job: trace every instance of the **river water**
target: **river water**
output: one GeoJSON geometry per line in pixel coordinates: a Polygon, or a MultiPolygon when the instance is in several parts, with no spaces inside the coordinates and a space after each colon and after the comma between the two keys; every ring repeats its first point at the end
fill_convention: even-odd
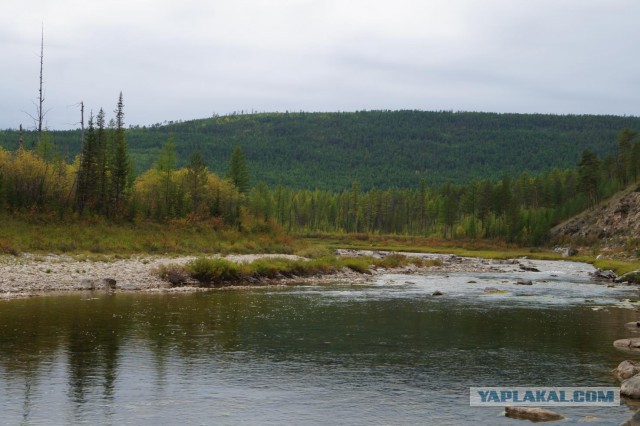
{"type": "MultiPolygon", "coordinates": [[[[517,421],[501,417],[501,408],[469,407],[470,386],[617,386],[609,371],[629,355],[614,350],[612,341],[633,334],[622,325],[638,318],[626,299],[636,300],[639,291],[628,287],[609,288],[588,281],[589,265],[564,262],[540,264],[544,272],[411,275],[382,275],[369,285],[309,285],[280,288],[183,294],[83,293],[0,302],[0,422],[4,424],[319,424],[512,424],[517,421]],[[517,278],[534,279],[532,286],[515,285],[517,278]],[[485,287],[494,287],[507,293],[487,294],[485,287]],[[431,296],[436,289],[446,295],[431,296]]],[[[567,420],[561,424],[584,424],[585,416],[596,416],[599,424],[618,424],[632,416],[632,410],[625,403],[619,407],[557,407],[567,420]]]]}

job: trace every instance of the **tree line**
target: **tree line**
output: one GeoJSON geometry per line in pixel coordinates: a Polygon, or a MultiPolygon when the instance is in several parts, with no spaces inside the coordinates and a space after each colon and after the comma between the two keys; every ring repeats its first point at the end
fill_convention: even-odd
{"type": "Polygon", "coordinates": [[[113,118],[107,124],[104,110],[90,116],[81,151],[70,163],[56,153],[46,133],[33,150],[20,145],[15,151],[0,149],[0,211],[11,214],[42,214],[59,217],[99,217],[130,221],[143,220],[164,221],[178,219],[196,220],[211,219],[220,226],[269,229],[275,225],[293,233],[384,233],[442,237],[449,239],[500,239],[527,245],[545,244],[553,225],[576,214],[638,180],[640,176],[640,143],[635,132],[626,129],[618,135],[616,152],[602,158],[588,149],[584,150],[576,169],[556,169],[535,175],[525,172],[513,177],[506,174],[499,179],[479,179],[461,184],[430,185],[423,176],[419,178],[413,188],[362,188],[359,182],[353,182],[350,188],[339,191],[289,188],[283,185],[270,186],[262,182],[251,187],[248,162],[239,146],[233,151],[224,177],[209,170],[200,150],[194,149],[185,165],[179,168],[175,137],[170,134],[156,156],[153,166],[137,177],[133,174],[124,123],[124,104],[121,94],[113,118]]]}
{"type": "MultiPolygon", "coordinates": [[[[232,151],[239,145],[251,164],[250,175],[253,182],[264,182],[271,187],[281,184],[286,187],[298,189],[341,191],[357,181],[362,190],[377,188],[415,188],[422,176],[432,187],[450,182],[457,185],[483,179],[500,180],[506,173],[514,177],[525,170],[534,175],[549,172],[555,167],[562,169],[573,168],[579,160],[582,149],[587,148],[601,158],[616,151],[615,137],[622,128],[640,128],[640,117],[577,115],[505,114],[465,112],[389,111],[361,111],[336,113],[277,113],[230,115],[163,125],[127,127],[127,139],[131,166],[140,173],[152,167],[170,133],[174,138],[178,167],[186,167],[193,151],[198,148],[208,169],[221,176],[226,174],[232,151]]],[[[50,131],[50,136],[61,154],[70,162],[81,150],[81,131],[50,131]]],[[[0,146],[13,150],[17,149],[18,131],[0,131],[0,146]]],[[[37,139],[36,132],[25,133],[25,146],[31,148],[37,139]]]]}

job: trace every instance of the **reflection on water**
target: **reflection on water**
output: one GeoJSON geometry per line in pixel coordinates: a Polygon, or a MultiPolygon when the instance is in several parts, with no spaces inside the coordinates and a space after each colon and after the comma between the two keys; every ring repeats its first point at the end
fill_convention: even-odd
{"type": "MultiPolygon", "coordinates": [[[[635,292],[587,283],[586,273],[556,271],[538,274],[533,286],[515,286],[515,277],[460,274],[427,277],[390,275],[369,286],[313,286],[177,295],[124,294],[100,295],[91,293],[10,301],[0,303],[0,409],[5,423],[112,423],[147,424],[200,423],[309,424],[332,423],[359,424],[372,423],[505,424],[511,421],[498,416],[501,409],[468,407],[468,387],[495,385],[585,386],[616,385],[608,371],[628,356],[612,349],[611,341],[628,335],[622,324],[636,319],[635,312],[609,305],[620,299],[635,296],[635,292]],[[508,294],[485,295],[485,286],[505,288],[508,294]],[[434,288],[446,292],[445,296],[431,297],[434,288]]],[[[628,407],[614,408],[562,408],[571,423],[589,414],[615,424],[631,416],[628,407]]]]}

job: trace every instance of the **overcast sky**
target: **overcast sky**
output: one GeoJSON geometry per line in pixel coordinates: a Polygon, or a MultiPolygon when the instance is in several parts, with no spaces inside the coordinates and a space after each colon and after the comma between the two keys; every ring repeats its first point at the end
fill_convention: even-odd
{"type": "Polygon", "coordinates": [[[640,115],[640,1],[634,0],[392,0],[101,0],[23,0],[4,2],[0,16],[0,128],[34,127],[27,113],[34,115],[37,98],[41,23],[44,23],[44,67],[46,123],[50,129],[79,128],[79,108],[75,105],[81,101],[95,112],[102,106],[111,117],[121,90],[124,95],[126,124],[151,124],[168,120],[186,120],[239,111],[345,111],[383,109],[451,110],[532,113],[640,115]]]}

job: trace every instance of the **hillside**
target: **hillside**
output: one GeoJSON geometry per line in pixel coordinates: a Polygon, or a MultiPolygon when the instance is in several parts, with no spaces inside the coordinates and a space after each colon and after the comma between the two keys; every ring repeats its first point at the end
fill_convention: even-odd
{"type": "MultiPolygon", "coordinates": [[[[292,188],[339,190],[350,187],[355,180],[362,188],[417,187],[420,177],[424,177],[430,186],[448,182],[461,183],[484,178],[498,179],[506,173],[515,176],[526,170],[534,174],[555,168],[575,168],[581,153],[586,147],[601,157],[616,150],[616,135],[624,128],[640,129],[640,117],[476,113],[470,112],[368,111],[351,113],[277,113],[225,116],[146,127],[134,127],[127,130],[127,138],[132,159],[138,174],[152,166],[170,133],[174,135],[180,165],[184,165],[194,149],[199,148],[211,170],[220,174],[226,173],[230,155],[236,146],[242,147],[248,161],[252,182],[262,181],[272,186],[279,183],[292,188]]],[[[52,131],[52,140],[60,153],[69,159],[78,152],[80,145],[80,131],[52,131]]],[[[17,131],[0,131],[0,146],[10,149],[16,149],[18,137],[17,131]]],[[[28,146],[36,138],[32,132],[24,136],[28,146]]]]}
{"type": "Polygon", "coordinates": [[[637,250],[640,239],[640,185],[635,185],[618,193],[612,197],[568,220],[551,229],[552,239],[561,242],[568,242],[579,245],[597,245],[606,252],[624,250],[630,253],[635,251],[635,256],[638,256],[637,250]]]}

